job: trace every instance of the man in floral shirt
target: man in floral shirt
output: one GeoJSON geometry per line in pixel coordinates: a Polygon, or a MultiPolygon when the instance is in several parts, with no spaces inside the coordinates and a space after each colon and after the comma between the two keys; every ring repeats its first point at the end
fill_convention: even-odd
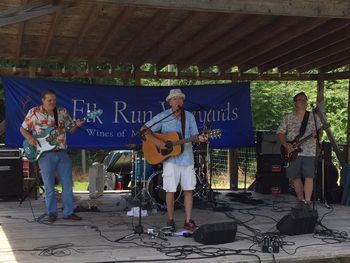
{"type": "Polygon", "coordinates": [[[77,216],[74,212],[73,183],[72,176],[72,163],[66,151],[67,147],[65,127],[73,127],[68,131],[73,132],[85,122],[80,120],[73,121],[65,108],[59,107],[56,108],[56,93],[52,90],[46,90],[41,94],[42,104],[29,110],[20,128],[20,132],[25,138],[29,144],[36,147],[38,143],[36,136],[44,134],[47,129],[53,127],[62,132],[56,139],[57,145],[55,149],[42,153],[38,161],[45,189],[45,200],[48,212],[48,222],[54,222],[57,218],[57,202],[55,194],[55,172],[57,172],[62,188],[63,218],[73,220],[81,220],[81,217],[77,216]],[[55,122],[55,110],[57,110],[57,119],[55,122]],[[58,127],[56,127],[56,121],[58,127]]]}
{"type": "MultiPolygon", "coordinates": [[[[301,151],[299,152],[294,160],[290,161],[289,165],[286,169],[286,174],[293,186],[299,201],[306,204],[310,204],[313,190],[313,183],[315,174],[316,150],[316,130],[320,128],[321,126],[318,116],[315,116],[317,129],[315,126],[315,120],[313,112],[310,112],[308,118],[304,134],[300,139],[311,134],[313,135],[311,139],[307,140],[302,144],[300,146],[301,151]]],[[[288,155],[292,153],[295,149],[293,144],[291,142],[299,135],[304,116],[307,111],[308,99],[304,92],[300,92],[294,96],[293,101],[294,101],[295,111],[286,115],[283,119],[277,130],[278,137],[283,147],[285,148],[288,155]]]]}

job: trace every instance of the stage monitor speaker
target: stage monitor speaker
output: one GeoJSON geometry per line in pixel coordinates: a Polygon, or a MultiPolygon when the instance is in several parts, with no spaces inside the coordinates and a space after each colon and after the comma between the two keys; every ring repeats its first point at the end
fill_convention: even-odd
{"type": "Polygon", "coordinates": [[[201,226],[196,230],[195,230],[193,234],[194,240],[202,244],[207,245],[211,245],[227,243],[232,242],[236,239],[235,238],[237,230],[237,223],[232,221],[232,222],[215,223],[211,224],[206,224],[201,226]]]}
{"type": "Polygon", "coordinates": [[[0,196],[21,196],[23,193],[23,168],[22,159],[18,158],[9,158],[7,159],[3,157],[0,160],[0,196]]]}
{"type": "Polygon", "coordinates": [[[289,193],[289,181],[285,174],[286,173],[258,173],[256,177],[256,180],[255,191],[262,194],[271,194],[277,188],[279,189],[279,193],[289,193]]]}
{"type": "Polygon", "coordinates": [[[280,149],[281,145],[279,141],[277,136],[276,131],[257,131],[256,136],[256,140],[257,144],[256,145],[256,150],[258,157],[259,155],[268,154],[280,154],[280,149]]]}
{"type": "Polygon", "coordinates": [[[292,208],[291,213],[285,216],[277,223],[276,227],[281,234],[290,235],[296,235],[312,233],[314,232],[315,226],[318,218],[318,214],[316,210],[312,210],[308,207],[304,207],[302,208],[292,208]]]}
{"type": "Polygon", "coordinates": [[[280,154],[264,154],[262,155],[258,155],[257,160],[257,172],[260,173],[269,173],[273,172],[280,173],[285,171],[284,164],[284,163],[280,154]]]}

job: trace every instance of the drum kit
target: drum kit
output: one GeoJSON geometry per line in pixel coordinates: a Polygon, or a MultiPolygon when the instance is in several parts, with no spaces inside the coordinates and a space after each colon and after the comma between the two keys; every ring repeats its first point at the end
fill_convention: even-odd
{"type": "MultiPolygon", "coordinates": [[[[133,147],[132,152],[132,165],[131,180],[132,182],[131,191],[133,198],[145,203],[149,204],[153,207],[157,207],[159,209],[165,208],[165,190],[163,189],[162,164],[154,165],[149,164],[144,158],[142,150],[138,147],[133,147]]],[[[210,183],[211,181],[209,151],[208,145],[205,149],[201,148],[194,150],[194,157],[195,163],[194,165],[197,182],[192,196],[197,200],[207,202],[213,201],[213,194],[210,183]]],[[[183,192],[181,186],[179,185],[175,194],[175,203],[178,205],[183,205],[183,192]]]]}

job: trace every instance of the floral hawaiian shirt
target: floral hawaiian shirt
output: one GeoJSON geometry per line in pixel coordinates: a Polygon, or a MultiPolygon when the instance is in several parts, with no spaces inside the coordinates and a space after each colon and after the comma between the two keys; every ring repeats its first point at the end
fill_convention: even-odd
{"type": "MultiPolygon", "coordinates": [[[[27,114],[21,126],[26,130],[30,132],[35,136],[41,135],[45,133],[48,128],[55,127],[55,122],[54,115],[50,115],[41,105],[30,109],[27,114]]],[[[61,107],[57,107],[58,123],[58,127],[67,127],[73,124],[73,120],[72,119],[65,108],[61,107]]],[[[56,140],[57,144],[57,148],[62,149],[66,149],[67,147],[66,137],[66,133],[64,132],[58,136],[56,140]]]]}

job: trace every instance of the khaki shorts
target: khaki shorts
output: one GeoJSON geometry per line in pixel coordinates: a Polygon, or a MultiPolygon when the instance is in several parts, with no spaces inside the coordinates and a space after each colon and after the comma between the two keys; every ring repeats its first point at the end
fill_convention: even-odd
{"type": "Polygon", "coordinates": [[[194,190],[196,185],[196,178],[195,174],[194,165],[184,166],[180,166],[172,163],[166,162],[164,163],[163,164],[163,189],[167,192],[176,192],[178,184],[180,183],[182,188],[184,191],[189,190],[194,190]]]}

